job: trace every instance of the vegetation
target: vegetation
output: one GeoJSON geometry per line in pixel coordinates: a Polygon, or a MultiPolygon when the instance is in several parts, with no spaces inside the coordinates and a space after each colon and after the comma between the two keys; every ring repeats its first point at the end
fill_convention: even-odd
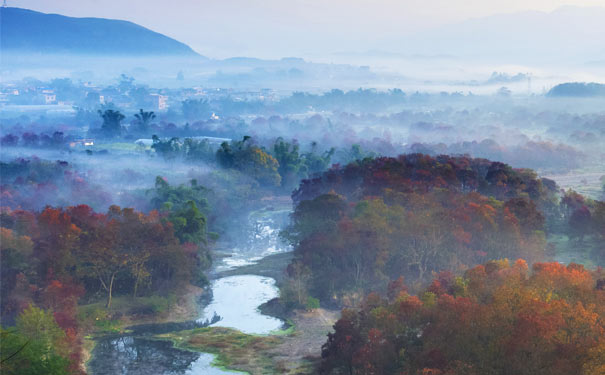
{"type": "Polygon", "coordinates": [[[26,159],[19,158],[9,162],[0,162],[0,172],[2,176],[2,183],[0,187],[0,194],[2,194],[2,207],[21,208],[32,210],[38,210],[49,204],[54,205],[60,205],[67,201],[73,201],[84,202],[95,208],[106,207],[111,203],[110,194],[102,187],[89,182],[84,175],[67,162],[59,160],[55,161],[48,161],[34,157],[26,159]]]}
{"type": "Polygon", "coordinates": [[[263,149],[253,144],[250,137],[246,136],[240,141],[232,141],[231,143],[223,142],[217,151],[216,156],[219,165],[225,168],[232,168],[246,174],[254,177],[260,184],[268,186],[279,186],[281,182],[281,177],[277,170],[279,165],[277,160],[263,149]]]}
{"type": "MultiPolygon", "coordinates": [[[[53,336],[39,345],[29,344],[14,357],[19,361],[27,361],[33,349],[44,363],[35,366],[45,369],[35,373],[66,373],[62,368],[78,369],[80,364],[81,330],[86,321],[94,320],[97,330],[112,331],[115,324],[108,316],[114,295],[129,295],[131,299],[143,295],[150,297],[171,295],[189,284],[203,284],[208,282],[202,272],[210,266],[208,250],[205,246],[205,217],[191,205],[188,210],[161,214],[156,211],[144,214],[131,209],[111,206],[106,214],[97,213],[85,205],[63,208],[46,207],[42,212],[2,209],[1,243],[2,269],[1,276],[2,320],[5,325],[16,319],[16,330],[6,329],[2,335],[8,335],[5,354],[29,342],[36,343],[40,337],[35,330],[49,330],[53,336]],[[105,311],[78,314],[78,300],[98,300],[102,295],[105,300],[105,311]],[[61,351],[67,344],[59,344],[59,336],[68,339],[68,352],[61,351]],[[42,328],[27,328],[37,320],[42,328]],[[49,355],[39,354],[44,349],[49,355]],[[198,243],[187,242],[199,239],[198,243]],[[179,224],[173,225],[171,218],[179,224]]],[[[137,315],[158,314],[167,308],[165,299],[147,298],[147,304],[130,312],[137,315]]]]}
{"type": "Polygon", "coordinates": [[[317,178],[303,181],[300,188],[292,194],[297,205],[291,217],[291,224],[282,234],[294,247],[294,258],[287,270],[288,278],[282,287],[282,303],[288,307],[304,307],[308,298],[319,298],[322,302],[342,306],[356,306],[364,295],[372,291],[386,292],[386,282],[403,275],[416,290],[430,280],[432,274],[445,270],[458,273],[476,264],[503,257],[514,259],[523,258],[532,263],[550,258],[554,255],[552,247],[547,246],[546,233],[564,233],[576,244],[594,244],[593,258],[598,262],[603,260],[603,202],[591,201],[570,190],[560,197],[553,181],[539,178],[530,170],[515,170],[504,164],[480,159],[442,156],[435,158],[417,154],[390,158],[365,159],[342,168],[333,168],[317,178]]]}
{"type": "MultiPolygon", "coordinates": [[[[301,153],[297,141],[290,143],[281,138],[276,139],[270,150],[257,145],[251,137],[245,136],[239,141],[223,142],[215,151],[207,140],[197,140],[190,138],[186,138],[182,141],[176,137],[164,140],[154,135],[152,149],[159,155],[168,160],[173,160],[179,158],[192,162],[204,162],[218,165],[228,170],[235,170],[253,178],[262,186],[269,188],[282,187],[289,191],[298,185],[299,181],[329,169],[331,159],[335,152],[334,147],[320,155],[317,150],[317,145],[313,143],[309,152],[301,153]]],[[[359,146],[355,149],[360,152],[359,146]]]]}
{"type": "MultiPolygon", "coordinates": [[[[9,108],[2,120],[0,206],[1,374],[81,374],[86,357],[85,338],[121,336],[133,324],[167,322],[159,331],[192,326],[171,323],[191,318],[207,285],[212,250],[219,237],[230,250],[267,229],[263,219],[253,235],[242,230],[264,213],[289,208],[294,201],[289,224],[281,234],[294,251],[272,255],[250,265],[213,272],[213,277],[252,273],[276,279],[281,297],[260,306],[261,311],[295,323],[290,330],[260,337],[218,327],[160,335],[183,349],[215,353],[219,365],[252,373],[408,374],[412,375],[497,374],[603,374],[605,363],[604,299],[605,231],[605,203],[601,201],[604,124],[598,101],[562,99],[571,96],[599,96],[603,85],[574,83],[555,86],[548,95],[522,98],[504,87],[493,95],[408,93],[367,89],[281,95],[281,91],[239,92],[235,90],[204,90],[202,100],[198,89],[152,89],[123,74],[115,83],[102,88],[65,79],[41,82],[29,78],[2,92],[6,104],[43,104],[54,99],[75,104],[75,114],[40,115],[9,108]],[[44,155],[46,161],[35,156],[13,158],[26,152],[44,155]],[[168,110],[150,97],[161,94],[168,110]],[[121,108],[100,102],[114,98],[121,108]],[[329,330],[343,306],[342,318],[329,330]]],[[[512,84],[529,76],[495,74],[485,83],[512,84]]],[[[240,86],[260,74],[277,74],[269,67],[236,76],[240,86]]],[[[295,68],[282,74],[304,76],[308,73],[295,68]]]]}
{"type": "Polygon", "coordinates": [[[117,110],[111,109],[107,109],[103,111],[99,110],[98,113],[102,117],[103,121],[101,128],[101,134],[106,137],[109,138],[119,137],[122,133],[122,128],[121,121],[125,119],[125,116],[117,110]]]}
{"type": "Polygon", "coordinates": [[[168,339],[174,342],[175,346],[192,350],[217,354],[215,364],[221,367],[248,372],[254,374],[280,373],[280,369],[276,368],[275,364],[267,351],[283,341],[279,336],[261,336],[245,334],[229,328],[215,327],[209,327],[181,332],[161,335],[157,337],[168,339]]]}
{"type": "Polygon", "coordinates": [[[156,118],[156,114],[152,111],[147,112],[142,109],[140,109],[139,113],[134,115],[137,121],[136,131],[137,131],[141,134],[148,134],[150,127],[151,122],[156,118]]]}
{"type": "Polygon", "coordinates": [[[2,363],[1,374],[20,374],[29,375],[46,374],[53,375],[80,374],[78,359],[79,360],[78,343],[74,331],[63,331],[57,323],[53,314],[30,305],[21,313],[17,319],[15,327],[7,329],[0,329],[0,351],[2,355],[2,363]]]}
{"type": "Polygon", "coordinates": [[[605,96],[605,85],[597,83],[571,82],[569,83],[563,83],[555,86],[548,92],[548,96],[557,97],[564,97],[568,96],[575,97],[586,97],[605,96]]]}
{"type": "Polygon", "coordinates": [[[535,263],[530,273],[526,261],[520,260],[511,265],[506,259],[477,266],[469,270],[461,278],[446,272],[440,274],[425,291],[417,296],[410,295],[401,281],[390,284],[388,299],[373,293],[367,296],[359,310],[345,310],[323,348],[321,373],[373,374],[378,373],[429,374],[600,374],[603,369],[605,354],[605,296],[603,271],[591,272],[576,264],[566,266],[556,263],[535,263]]]}

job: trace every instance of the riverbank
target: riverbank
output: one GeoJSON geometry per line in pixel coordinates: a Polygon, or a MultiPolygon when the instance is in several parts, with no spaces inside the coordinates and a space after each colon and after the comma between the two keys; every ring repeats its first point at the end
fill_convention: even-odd
{"type": "Polygon", "coordinates": [[[175,347],[188,350],[211,353],[217,355],[213,365],[229,370],[245,372],[254,375],[259,374],[288,374],[293,375],[314,374],[321,357],[321,346],[327,339],[327,334],[332,331],[332,327],[340,315],[339,311],[317,309],[313,311],[296,311],[289,315],[289,320],[292,325],[289,329],[272,333],[268,335],[254,335],[246,334],[234,329],[221,327],[211,327],[164,334],[155,336],[155,338],[172,341],[175,347]]]}
{"type": "MultiPolygon", "coordinates": [[[[293,375],[314,374],[321,357],[321,346],[326,342],[328,333],[332,332],[334,324],[340,316],[340,311],[321,309],[288,312],[282,309],[277,297],[259,306],[259,311],[264,315],[275,317],[287,322],[288,326],[285,330],[275,331],[265,335],[247,334],[235,329],[222,327],[212,327],[168,333],[154,336],[154,338],[171,341],[175,347],[192,351],[210,353],[216,355],[213,365],[226,370],[245,372],[251,374],[289,374],[293,375]]],[[[235,276],[254,275],[273,278],[278,286],[284,280],[286,268],[293,256],[292,252],[271,254],[251,264],[215,273],[213,278],[217,279],[235,276]]]]}
{"type": "Polygon", "coordinates": [[[269,255],[264,257],[253,264],[245,265],[232,269],[219,272],[212,277],[217,278],[240,275],[256,275],[268,277],[275,279],[277,285],[280,286],[285,276],[285,270],[287,266],[291,261],[293,256],[293,252],[285,252],[269,255]]]}
{"type": "Polygon", "coordinates": [[[123,333],[131,326],[143,324],[158,324],[172,322],[183,322],[197,319],[203,306],[199,303],[207,293],[204,289],[193,285],[189,285],[184,288],[184,293],[178,296],[168,297],[143,297],[133,298],[129,296],[120,296],[114,298],[112,306],[109,310],[104,307],[104,302],[100,302],[78,306],[78,316],[83,327],[81,368],[86,370],[96,343],[95,339],[105,335],[123,333]]]}
{"type": "Polygon", "coordinates": [[[78,313],[80,321],[84,327],[87,335],[101,335],[109,333],[119,333],[125,331],[127,327],[142,324],[152,324],[193,320],[199,317],[200,307],[199,301],[204,294],[204,289],[193,285],[187,285],[180,295],[143,297],[121,296],[114,297],[111,308],[106,309],[104,301],[78,306],[78,313]]]}

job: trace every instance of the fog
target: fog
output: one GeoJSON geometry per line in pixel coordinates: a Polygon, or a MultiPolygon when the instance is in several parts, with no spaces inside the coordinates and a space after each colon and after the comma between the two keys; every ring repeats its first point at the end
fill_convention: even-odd
{"type": "Polygon", "coordinates": [[[94,0],[55,3],[22,0],[23,5],[62,16],[2,6],[4,44],[0,54],[0,217],[2,352],[14,353],[1,365],[12,373],[31,363],[59,374],[101,374],[117,366],[130,374],[146,373],[150,367],[164,374],[235,370],[252,373],[329,374],[356,373],[513,373],[523,375],[588,372],[602,365],[605,273],[605,85],[605,10],[598,1],[367,1],[217,2],[105,2],[102,10],[94,0]],[[139,23],[65,15],[110,17],[139,23]]]}
{"type": "MultiPolygon", "coordinates": [[[[498,39],[490,38],[495,46],[507,43],[506,35],[522,35],[552,32],[556,22],[549,21],[545,16],[563,6],[592,7],[604,6],[601,0],[567,0],[497,1],[460,0],[454,1],[432,0],[421,3],[412,0],[400,1],[385,0],[375,1],[287,1],[266,1],[261,5],[239,0],[201,2],[181,0],[172,7],[158,0],[148,1],[136,0],[125,3],[115,0],[107,1],[100,7],[96,1],[78,1],[70,0],[53,3],[42,0],[14,0],[8,5],[77,17],[101,17],[131,21],[179,40],[189,45],[200,54],[217,59],[241,56],[275,59],[289,56],[308,57],[329,57],[338,52],[358,52],[381,50],[393,53],[417,54],[430,47],[431,43],[409,45],[409,37],[441,28],[463,25],[470,19],[484,19],[497,15],[521,15],[525,18],[538,17],[530,23],[532,29],[526,29],[524,22],[505,22],[497,25],[501,31],[498,39]]],[[[588,8],[584,17],[598,22],[574,22],[574,27],[555,28],[557,38],[539,40],[555,46],[562,34],[576,35],[579,31],[602,32],[601,15],[588,8]]],[[[584,42],[598,43],[599,38],[584,34],[584,39],[572,38],[572,47],[584,42]]],[[[512,51],[507,46],[500,49],[511,57],[520,58],[532,51],[512,51]]],[[[460,45],[438,45],[439,49],[463,49],[460,45]]],[[[564,25],[575,19],[561,15],[564,25]]],[[[434,51],[430,53],[444,54],[446,51],[434,51]]]]}

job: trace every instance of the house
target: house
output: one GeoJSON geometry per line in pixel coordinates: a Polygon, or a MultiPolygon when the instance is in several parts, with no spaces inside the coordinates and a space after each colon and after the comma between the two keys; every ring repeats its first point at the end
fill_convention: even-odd
{"type": "Polygon", "coordinates": [[[78,139],[70,142],[69,146],[73,148],[76,147],[81,147],[94,146],[94,139],[78,139]]]}
{"type": "Polygon", "coordinates": [[[153,109],[156,110],[160,111],[165,110],[168,108],[167,101],[168,97],[160,94],[151,94],[150,96],[152,101],[153,109]]]}
{"type": "Polygon", "coordinates": [[[46,94],[44,94],[45,104],[55,104],[56,102],[56,94],[52,94],[48,93],[46,94]]]}

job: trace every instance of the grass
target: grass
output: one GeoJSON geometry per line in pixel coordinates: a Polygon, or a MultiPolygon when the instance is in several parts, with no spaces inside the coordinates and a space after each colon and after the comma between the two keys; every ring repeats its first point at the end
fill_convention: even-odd
{"type": "Polygon", "coordinates": [[[168,297],[153,296],[132,298],[131,296],[117,296],[112,299],[112,305],[110,309],[105,309],[105,301],[100,301],[92,304],[82,305],[78,307],[78,318],[80,322],[89,327],[89,331],[96,334],[118,333],[123,331],[125,326],[131,324],[134,318],[156,318],[167,313],[170,308],[176,301],[176,297],[172,296],[168,297]]]}
{"type": "Polygon", "coordinates": [[[156,336],[156,338],[170,340],[179,348],[201,352],[205,352],[217,355],[212,365],[230,370],[244,371],[253,375],[258,374],[265,374],[282,373],[284,369],[278,368],[273,360],[270,351],[283,341],[283,337],[274,335],[252,335],[243,333],[237,330],[221,327],[210,327],[165,334],[156,336]]]}
{"type": "Polygon", "coordinates": [[[269,335],[280,336],[291,336],[295,335],[296,329],[295,324],[291,319],[287,319],[286,323],[287,323],[288,328],[275,330],[270,332],[269,335]]]}
{"type": "Polygon", "coordinates": [[[307,375],[316,373],[320,354],[319,349],[326,339],[326,335],[336,320],[339,313],[321,309],[311,312],[300,312],[295,314],[288,320],[289,328],[282,330],[274,331],[267,335],[254,335],[246,334],[234,329],[221,327],[211,327],[164,334],[154,336],[154,339],[169,340],[178,348],[192,351],[210,353],[216,356],[213,365],[230,371],[242,371],[253,375],[260,374],[270,374],[307,375]]]}

